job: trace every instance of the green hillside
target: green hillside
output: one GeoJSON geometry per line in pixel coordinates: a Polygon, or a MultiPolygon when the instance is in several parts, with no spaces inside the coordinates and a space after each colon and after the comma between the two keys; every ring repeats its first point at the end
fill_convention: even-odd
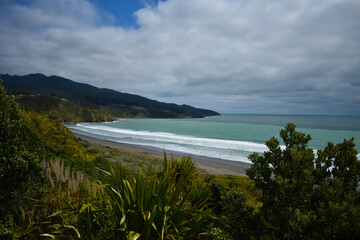
{"type": "Polygon", "coordinates": [[[219,115],[219,113],[209,110],[201,109],[186,105],[180,105],[160,102],[132,94],[123,93],[108,89],[98,88],[87,84],[79,83],[57,76],[52,76],[48,77],[41,74],[31,74],[23,76],[12,76],[5,74],[0,76],[4,81],[4,86],[8,94],[17,96],[16,100],[24,109],[35,111],[46,115],[50,118],[64,122],[93,121],[108,121],[116,118],[129,117],[152,118],[198,118],[219,115]]]}
{"type": "Polygon", "coordinates": [[[17,96],[15,99],[24,110],[29,111],[34,111],[38,113],[42,114],[53,120],[56,120],[62,122],[91,122],[108,121],[112,121],[116,118],[137,117],[141,117],[141,112],[137,112],[130,108],[124,110],[117,108],[109,106],[86,106],[79,104],[74,101],[61,98],[55,96],[41,95],[35,95],[27,95],[17,96]]]}

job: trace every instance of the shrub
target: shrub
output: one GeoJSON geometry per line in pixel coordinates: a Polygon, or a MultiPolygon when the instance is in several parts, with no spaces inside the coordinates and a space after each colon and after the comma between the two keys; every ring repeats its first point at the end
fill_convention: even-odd
{"type": "Polygon", "coordinates": [[[279,239],[360,239],[360,194],[358,190],[360,175],[360,165],[355,148],[354,139],[346,140],[342,143],[335,145],[331,143],[323,150],[319,150],[316,156],[308,146],[311,136],[295,131],[295,124],[288,124],[285,129],[279,132],[287,148],[281,150],[278,139],[272,138],[265,143],[269,149],[263,156],[254,153],[248,157],[253,163],[247,174],[263,192],[263,206],[259,214],[265,222],[264,229],[264,236],[279,239]]]}

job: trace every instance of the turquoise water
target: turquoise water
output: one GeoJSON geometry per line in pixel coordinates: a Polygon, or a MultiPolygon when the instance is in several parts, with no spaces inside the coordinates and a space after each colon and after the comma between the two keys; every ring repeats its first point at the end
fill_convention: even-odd
{"type": "Polygon", "coordinates": [[[248,162],[247,157],[251,153],[256,152],[261,153],[267,150],[265,143],[270,137],[274,136],[280,140],[279,131],[284,128],[286,122],[293,122],[298,126],[297,130],[311,135],[312,139],[309,144],[310,147],[316,150],[324,148],[328,142],[339,143],[345,139],[349,139],[355,136],[356,149],[360,152],[360,117],[316,116],[265,115],[231,115],[226,115],[201,119],[121,119],[114,122],[98,123],[81,123],[73,125],[67,125],[71,130],[78,133],[113,141],[159,148],[165,150],[178,151],[190,154],[219,158],[227,160],[248,162]]]}

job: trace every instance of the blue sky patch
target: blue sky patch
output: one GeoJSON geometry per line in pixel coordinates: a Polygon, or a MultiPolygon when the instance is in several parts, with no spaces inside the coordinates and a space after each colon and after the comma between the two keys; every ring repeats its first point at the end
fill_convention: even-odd
{"type": "Polygon", "coordinates": [[[91,0],[92,3],[102,11],[106,11],[104,12],[110,14],[114,17],[113,22],[114,25],[121,26],[127,28],[139,28],[136,22],[136,17],[134,14],[136,11],[144,7],[148,4],[155,6],[160,0],[91,0]]]}

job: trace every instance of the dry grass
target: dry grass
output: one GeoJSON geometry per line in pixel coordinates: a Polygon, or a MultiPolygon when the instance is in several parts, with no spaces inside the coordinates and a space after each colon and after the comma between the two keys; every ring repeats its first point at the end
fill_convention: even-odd
{"type": "Polygon", "coordinates": [[[80,193],[85,194],[89,196],[96,197],[98,192],[103,187],[95,182],[90,180],[84,173],[79,171],[77,172],[71,171],[70,167],[65,167],[63,161],[59,159],[54,159],[47,162],[43,162],[43,164],[48,182],[52,190],[63,196],[64,191],[70,200],[72,195],[77,195],[80,193]]]}
{"type": "Polygon", "coordinates": [[[151,156],[144,154],[127,151],[122,150],[105,146],[79,139],[80,144],[82,144],[85,148],[87,153],[94,156],[93,159],[97,157],[101,157],[113,163],[118,163],[120,164],[129,171],[133,173],[137,173],[139,167],[146,167],[150,166],[156,169],[161,169],[163,163],[163,159],[151,156]]]}

